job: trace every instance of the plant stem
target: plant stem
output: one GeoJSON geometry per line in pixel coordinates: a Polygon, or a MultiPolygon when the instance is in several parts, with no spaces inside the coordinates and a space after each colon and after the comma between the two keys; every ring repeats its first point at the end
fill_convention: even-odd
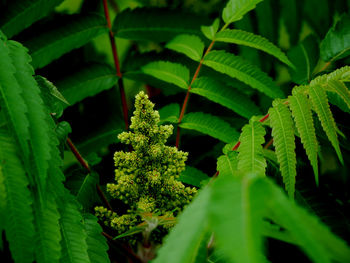
{"type": "MultiPolygon", "coordinates": [[[[91,173],[91,170],[88,163],[86,162],[76,147],[70,139],[71,138],[67,138],[67,143],[69,147],[73,154],[81,165],[86,169],[89,174],[91,173]]],[[[110,204],[105,196],[103,192],[98,184],[96,184],[96,188],[99,195],[101,199],[109,209],[113,211],[113,210],[110,204]]]]}
{"type": "Polygon", "coordinates": [[[201,68],[203,64],[205,56],[209,53],[213,46],[215,42],[215,39],[213,39],[200,61],[189,85],[187,91],[181,110],[177,125],[176,146],[178,148],[179,148],[180,140],[180,126],[179,126],[184,116],[189,99],[190,93],[191,88],[194,82],[198,76],[201,68]]]}
{"type": "Polygon", "coordinates": [[[113,31],[112,30],[111,20],[110,19],[108,5],[107,0],[103,0],[103,4],[105,17],[107,22],[107,24],[109,31],[109,38],[110,40],[113,57],[115,67],[116,71],[116,75],[119,77],[118,81],[118,85],[120,90],[120,94],[122,103],[122,108],[125,126],[126,130],[127,130],[129,126],[128,119],[128,110],[125,92],[124,85],[122,79],[122,74],[120,68],[120,64],[118,56],[116,44],[113,31]]]}
{"type": "Polygon", "coordinates": [[[88,173],[91,173],[91,170],[88,164],[83,158],[76,147],[75,146],[70,139],[71,138],[67,138],[67,143],[72,152],[80,164],[86,169],[88,173]]]}

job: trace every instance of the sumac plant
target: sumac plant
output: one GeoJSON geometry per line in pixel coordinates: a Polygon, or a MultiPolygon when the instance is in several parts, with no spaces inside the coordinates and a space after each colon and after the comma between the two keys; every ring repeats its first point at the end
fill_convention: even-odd
{"type": "Polygon", "coordinates": [[[263,262],[350,262],[350,197],[349,193],[350,133],[350,66],[350,31],[349,0],[293,0],[188,0],[158,1],[136,0],[0,0],[0,261],[21,263],[40,262],[153,262],[157,263],[214,262],[258,263],[263,262]]]}

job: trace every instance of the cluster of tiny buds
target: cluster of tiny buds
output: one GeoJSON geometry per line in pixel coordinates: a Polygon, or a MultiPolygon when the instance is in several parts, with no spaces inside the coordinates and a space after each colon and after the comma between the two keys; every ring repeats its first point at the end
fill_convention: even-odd
{"type": "MultiPolygon", "coordinates": [[[[188,153],[180,151],[177,148],[164,145],[167,139],[173,132],[173,125],[167,125],[157,126],[160,119],[158,112],[153,109],[154,104],[149,101],[148,97],[144,92],[140,92],[136,97],[134,115],[131,119],[130,131],[121,133],[118,137],[121,142],[127,144],[132,145],[133,151],[129,152],[120,151],[115,153],[114,158],[116,168],[115,175],[115,183],[107,184],[107,191],[112,197],[120,200],[129,206],[128,213],[120,216],[102,207],[95,207],[96,214],[106,225],[115,229],[118,233],[122,233],[137,225],[140,221],[137,218],[138,211],[142,211],[152,213],[156,212],[161,215],[168,215],[172,210],[180,211],[190,202],[197,192],[196,188],[185,187],[181,182],[176,180],[185,168],[185,162],[188,156],[188,153]]],[[[171,223],[166,227],[162,226],[163,230],[170,227],[171,223]]]]}

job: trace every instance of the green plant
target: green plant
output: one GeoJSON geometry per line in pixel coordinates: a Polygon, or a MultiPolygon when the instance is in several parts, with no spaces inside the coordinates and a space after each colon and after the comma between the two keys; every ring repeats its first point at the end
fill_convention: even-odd
{"type": "MultiPolygon", "coordinates": [[[[348,187],[349,151],[349,125],[346,120],[350,111],[349,72],[349,34],[350,26],[348,1],[230,0],[119,1],[37,0],[0,0],[0,209],[1,255],[17,262],[140,262],[155,258],[153,262],[267,262],[300,262],[298,248],[313,262],[346,262],[350,260],[349,241],[349,193],[348,187]],[[167,156],[167,150],[180,157],[170,175],[157,167],[160,177],[190,191],[182,200],[174,200],[174,191],[168,191],[171,202],[163,202],[162,186],[147,188],[155,170],[142,162],[147,162],[152,154],[167,156]],[[145,90],[157,106],[161,126],[157,126],[158,117],[147,100],[142,100],[149,108],[145,116],[133,117],[129,132],[130,101],[141,90],[145,90]],[[121,194],[116,191],[136,172],[144,175],[145,183],[131,188],[121,194]],[[170,224],[175,226],[163,240],[151,244],[148,237],[158,233],[154,229],[155,221],[163,227],[162,237],[170,224]],[[98,222],[93,213],[96,206],[111,219],[98,222]],[[147,139],[159,143],[150,151],[139,144],[147,139]],[[164,144],[166,140],[189,154],[184,172],[185,153],[164,144]],[[146,117],[152,122],[140,133],[138,126],[146,117]],[[111,223],[128,217],[132,221],[108,227],[111,223]],[[141,161],[127,163],[126,156],[137,156],[141,161]],[[111,163],[116,151],[117,178],[111,163]],[[183,207],[198,189],[195,199],[180,213],[183,207]],[[170,137],[170,125],[175,125],[175,135],[170,137]],[[133,151],[124,147],[119,142],[131,144],[133,151]],[[164,134],[158,138],[155,134],[163,128],[164,134]],[[156,196],[155,201],[142,202],[156,196]],[[72,8],[74,2],[79,8],[72,8]]],[[[157,156],[151,166],[160,166],[159,161],[174,161],[157,156]]]]}

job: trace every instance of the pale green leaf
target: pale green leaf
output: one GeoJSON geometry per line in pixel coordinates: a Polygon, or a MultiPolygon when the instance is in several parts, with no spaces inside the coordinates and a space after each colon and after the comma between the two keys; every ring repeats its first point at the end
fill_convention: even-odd
{"type": "Polygon", "coordinates": [[[256,35],[252,33],[237,29],[226,29],[226,30],[218,32],[215,37],[215,40],[219,42],[224,42],[247,46],[257,49],[261,50],[275,57],[293,69],[293,65],[284,53],[276,46],[268,40],[262,36],[256,35]]]}
{"type": "Polygon", "coordinates": [[[272,128],[273,145],[274,145],[278,161],[280,165],[280,169],[284,184],[289,196],[294,199],[295,188],[296,166],[295,140],[294,135],[294,129],[291,114],[287,106],[280,101],[276,101],[273,107],[269,109],[269,114],[270,124],[272,128]]]}
{"type": "Polygon", "coordinates": [[[219,178],[213,184],[210,202],[208,206],[210,223],[213,228],[218,247],[222,248],[225,254],[235,262],[248,263],[266,262],[263,252],[263,241],[262,232],[263,220],[263,200],[254,192],[250,190],[251,181],[249,177],[242,178],[233,176],[219,176],[219,178]]]}
{"type": "Polygon", "coordinates": [[[175,85],[179,87],[187,90],[189,83],[189,69],[186,67],[180,64],[166,61],[155,61],[157,62],[152,62],[142,67],[141,69],[144,73],[152,76],[161,80],[175,85]]]}
{"type": "Polygon", "coordinates": [[[335,80],[329,80],[328,82],[328,86],[329,88],[340,96],[346,104],[349,110],[350,110],[350,92],[346,85],[343,82],[335,80]]]}
{"type": "Polygon", "coordinates": [[[206,113],[198,112],[193,113],[189,113],[185,115],[182,121],[179,126],[185,129],[192,129],[220,140],[224,142],[229,143],[238,139],[239,133],[226,122],[218,117],[206,113]]]}
{"type": "Polygon", "coordinates": [[[263,154],[263,149],[262,145],[265,141],[264,137],[266,132],[260,121],[250,120],[249,124],[246,125],[242,128],[242,132],[239,141],[240,141],[240,145],[238,149],[238,170],[264,176],[267,164],[263,154]]]}
{"type": "Polygon", "coordinates": [[[219,171],[219,175],[220,177],[225,176],[233,176],[236,171],[237,171],[238,161],[238,153],[235,151],[229,150],[226,154],[219,157],[217,161],[217,171],[219,171]]]}
{"type": "Polygon", "coordinates": [[[318,144],[314,127],[311,109],[307,96],[300,92],[293,92],[293,96],[288,96],[289,103],[295,122],[298,131],[301,139],[301,141],[313,168],[316,183],[318,186],[318,161],[317,157],[318,151],[318,144]]]}
{"type": "Polygon", "coordinates": [[[199,251],[200,246],[203,241],[203,239],[207,237],[208,225],[208,221],[207,208],[209,203],[210,193],[210,188],[206,187],[198,193],[198,194],[195,198],[182,213],[178,218],[178,222],[172,230],[170,234],[165,238],[164,243],[161,247],[155,260],[152,261],[155,263],[193,263],[199,251]]]}
{"type": "Polygon", "coordinates": [[[201,59],[203,54],[204,48],[204,44],[198,36],[181,34],[177,36],[169,42],[167,43],[165,47],[167,48],[183,54],[192,59],[199,62],[201,59]]]}
{"type": "Polygon", "coordinates": [[[223,9],[222,16],[223,19],[226,24],[230,24],[231,23],[239,20],[242,19],[245,14],[255,8],[258,3],[262,1],[263,0],[229,0],[225,8],[223,9]]]}
{"type": "Polygon", "coordinates": [[[309,95],[312,102],[314,111],[316,112],[323,128],[326,133],[336,152],[341,163],[343,163],[343,159],[341,153],[337,136],[337,127],[331,111],[328,102],[327,96],[325,91],[321,85],[310,85],[309,90],[309,95]]]}
{"type": "Polygon", "coordinates": [[[201,30],[202,32],[205,36],[206,37],[211,40],[213,39],[219,28],[220,23],[220,19],[218,18],[216,19],[215,19],[212,25],[208,26],[201,26],[201,30]]]}
{"type": "Polygon", "coordinates": [[[205,97],[208,99],[220,104],[226,107],[244,117],[249,118],[253,116],[261,113],[258,107],[253,103],[251,99],[244,94],[235,89],[224,84],[211,78],[205,77],[201,77],[196,79],[191,88],[191,92],[205,97]]]}
{"type": "Polygon", "coordinates": [[[244,60],[240,57],[223,51],[212,51],[207,55],[206,55],[203,63],[208,66],[215,70],[228,75],[233,78],[236,78],[241,81],[265,94],[272,98],[284,97],[283,92],[279,88],[267,74],[263,72],[257,67],[244,60]]]}

